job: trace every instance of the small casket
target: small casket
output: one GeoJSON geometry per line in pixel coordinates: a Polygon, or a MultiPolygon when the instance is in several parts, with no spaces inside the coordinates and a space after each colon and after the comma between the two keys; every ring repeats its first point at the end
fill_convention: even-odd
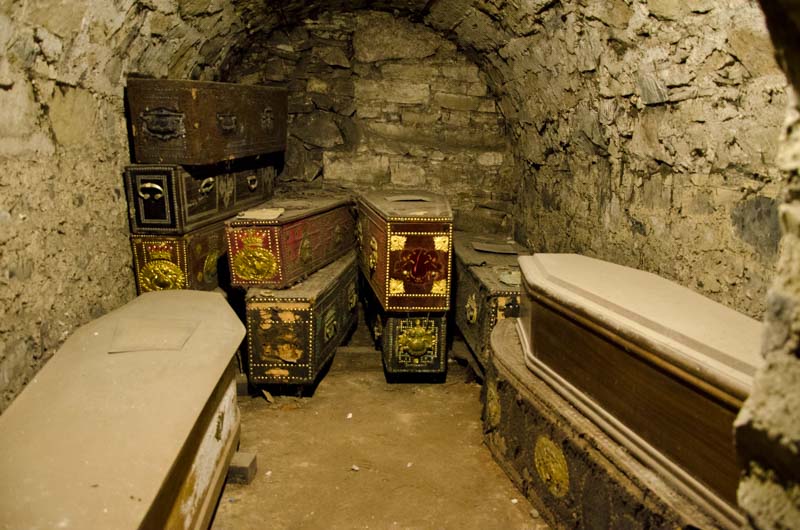
{"type": "Polygon", "coordinates": [[[539,254],[520,258],[524,289],[518,328],[528,368],[547,381],[586,415],[594,420],[639,459],[652,464],[682,490],[734,519],[739,474],[733,437],[733,421],[748,394],[760,356],[761,323],[654,274],[574,254],[539,254]]]}
{"type": "Polygon", "coordinates": [[[352,329],[356,322],[357,295],[355,253],[351,250],[348,254],[313,274],[303,281],[285,290],[272,290],[254,287],[247,290],[246,305],[249,356],[247,369],[249,380],[253,383],[284,384],[313,384],[321,370],[331,358],[335,350],[352,329]]]}
{"type": "Polygon", "coordinates": [[[226,234],[232,286],[258,286],[273,289],[282,289],[299,281],[352,250],[355,242],[355,218],[351,200],[348,196],[318,191],[277,198],[245,211],[227,222],[226,234]]]}
{"type": "Polygon", "coordinates": [[[449,309],[451,281],[451,259],[453,214],[445,196],[424,192],[393,192],[382,191],[365,193],[357,199],[359,216],[358,235],[359,262],[361,269],[384,310],[389,311],[444,311],[449,309]]]}
{"type": "Polygon", "coordinates": [[[285,88],[200,81],[128,78],[126,93],[135,163],[148,164],[206,165],[234,159],[285,150],[288,112],[288,94],[285,88]]]}

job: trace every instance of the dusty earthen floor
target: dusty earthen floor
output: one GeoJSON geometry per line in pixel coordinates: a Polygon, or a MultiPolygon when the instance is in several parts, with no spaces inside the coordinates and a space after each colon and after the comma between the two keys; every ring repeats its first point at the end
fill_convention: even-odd
{"type": "Polygon", "coordinates": [[[258,473],[251,485],[226,484],[211,528],[217,530],[267,529],[466,529],[541,530],[547,528],[528,503],[493,460],[482,440],[480,386],[470,381],[468,370],[451,361],[446,382],[439,384],[386,384],[378,352],[371,348],[362,323],[348,345],[339,349],[332,365],[310,399],[276,395],[272,404],[262,397],[240,397],[242,416],[241,450],[258,454],[258,473]]]}

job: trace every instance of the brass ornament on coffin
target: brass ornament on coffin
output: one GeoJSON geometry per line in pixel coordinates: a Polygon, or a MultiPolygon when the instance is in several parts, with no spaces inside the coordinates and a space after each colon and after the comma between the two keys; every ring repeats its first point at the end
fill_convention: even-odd
{"type": "Polygon", "coordinates": [[[422,319],[416,319],[412,327],[402,330],[397,339],[398,350],[413,357],[421,357],[434,351],[436,344],[436,331],[423,325],[422,319]]]}
{"type": "Polygon", "coordinates": [[[539,436],[536,441],[534,452],[534,461],[536,470],[539,477],[552,495],[558,498],[564,497],[569,491],[569,472],[567,463],[564,455],[562,449],[546,436],[539,436]]]}
{"type": "Polygon", "coordinates": [[[274,256],[269,250],[265,249],[261,246],[263,242],[262,237],[252,231],[243,234],[242,241],[244,246],[232,260],[233,272],[239,277],[246,281],[264,281],[269,279],[277,273],[278,269],[278,263],[274,256]]]}
{"type": "Polygon", "coordinates": [[[377,241],[374,237],[370,237],[370,252],[368,258],[368,266],[370,271],[373,272],[377,269],[378,255],[378,245],[377,241]]]}
{"type": "Polygon", "coordinates": [[[179,266],[170,261],[162,259],[156,259],[145,264],[140,270],[139,275],[140,289],[142,293],[153,291],[179,289],[183,288],[185,281],[185,277],[179,266]]]}
{"type": "Polygon", "coordinates": [[[465,305],[465,315],[467,323],[473,324],[477,321],[478,311],[475,293],[471,293],[465,305]]]}
{"type": "Polygon", "coordinates": [[[313,256],[312,245],[310,240],[305,234],[301,241],[299,249],[299,257],[302,262],[310,262],[313,256]]]}
{"type": "Polygon", "coordinates": [[[216,250],[211,250],[206,256],[204,262],[200,280],[207,284],[216,283],[218,274],[218,269],[217,267],[219,258],[222,256],[222,253],[216,250]]]}

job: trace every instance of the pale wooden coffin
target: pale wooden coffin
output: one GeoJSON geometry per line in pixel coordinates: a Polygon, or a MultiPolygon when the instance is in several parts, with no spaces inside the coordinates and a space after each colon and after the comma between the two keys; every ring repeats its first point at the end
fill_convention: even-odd
{"type": "Polygon", "coordinates": [[[123,307],[78,329],[0,417],[0,528],[207,528],[239,437],[240,416],[236,399],[234,354],[244,335],[244,327],[221,294],[195,291],[163,291],[144,294],[123,307]]]}
{"type": "Polygon", "coordinates": [[[739,471],[733,441],[733,420],[748,394],[759,359],[761,323],[653,274],[573,254],[540,254],[519,258],[525,288],[518,328],[528,368],[545,380],[628,449],[632,454],[666,476],[684,492],[734,525],[740,518],[735,509],[739,471]]]}

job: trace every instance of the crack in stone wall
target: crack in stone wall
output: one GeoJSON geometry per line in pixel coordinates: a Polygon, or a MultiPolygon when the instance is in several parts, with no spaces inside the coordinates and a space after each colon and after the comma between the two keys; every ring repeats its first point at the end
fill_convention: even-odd
{"type": "Polygon", "coordinates": [[[290,127],[285,170],[280,177],[284,181],[323,181],[359,190],[371,188],[413,188],[446,192],[455,211],[457,228],[487,229],[510,234],[510,213],[515,185],[510,147],[496,103],[476,65],[459,53],[455,45],[426,27],[384,12],[362,11],[355,13],[326,13],[288,29],[279,29],[249,40],[248,47],[230,59],[223,74],[227,80],[257,84],[280,83],[290,88],[290,127]]]}

